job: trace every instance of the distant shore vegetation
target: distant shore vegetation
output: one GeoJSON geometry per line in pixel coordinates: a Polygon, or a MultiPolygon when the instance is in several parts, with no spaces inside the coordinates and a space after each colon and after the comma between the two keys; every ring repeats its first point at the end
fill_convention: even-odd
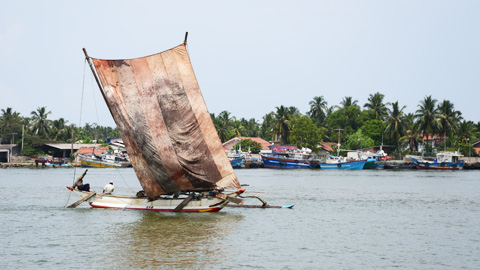
{"type": "MultiPolygon", "coordinates": [[[[210,114],[215,127],[222,142],[228,141],[234,137],[258,137],[286,145],[292,145],[318,150],[319,142],[337,142],[339,134],[342,148],[351,150],[389,144],[394,154],[399,156],[418,153],[417,146],[419,142],[438,140],[438,144],[425,144],[425,152],[440,151],[446,149],[452,151],[460,150],[464,155],[472,154],[472,144],[480,140],[480,122],[467,121],[463,119],[462,114],[449,100],[438,101],[431,96],[425,96],[414,110],[409,112],[398,102],[385,102],[383,94],[377,92],[368,96],[368,102],[362,105],[350,96],[345,96],[340,104],[330,106],[323,96],[316,96],[309,102],[310,110],[303,113],[295,107],[281,105],[263,116],[262,120],[237,118],[227,111],[223,111],[217,115],[210,114]]],[[[24,133],[22,155],[42,154],[39,146],[47,142],[59,142],[68,143],[80,141],[86,144],[96,139],[100,144],[108,138],[120,137],[118,129],[87,123],[82,127],[78,127],[62,118],[55,120],[47,119],[51,112],[45,107],[39,107],[28,116],[22,116],[11,108],[1,109],[0,122],[0,143],[19,143],[24,133]]]]}

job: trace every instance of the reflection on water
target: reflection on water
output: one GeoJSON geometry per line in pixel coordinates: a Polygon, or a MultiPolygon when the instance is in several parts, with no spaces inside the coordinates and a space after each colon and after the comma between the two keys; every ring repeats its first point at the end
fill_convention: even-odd
{"type": "Polygon", "coordinates": [[[207,213],[195,214],[173,213],[143,212],[138,213],[142,217],[134,222],[120,226],[115,231],[112,241],[107,247],[106,256],[95,264],[103,264],[109,268],[130,269],[160,268],[162,267],[184,269],[203,269],[211,265],[218,264],[224,257],[225,248],[220,240],[236,228],[237,222],[241,220],[244,216],[221,213],[207,213]]]}

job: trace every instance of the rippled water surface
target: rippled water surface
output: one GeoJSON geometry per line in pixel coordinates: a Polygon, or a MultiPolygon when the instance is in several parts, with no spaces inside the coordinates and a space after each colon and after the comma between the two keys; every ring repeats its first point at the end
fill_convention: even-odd
{"type": "MultiPolygon", "coordinates": [[[[480,269],[480,171],[443,172],[366,170],[362,171],[282,170],[261,169],[235,170],[242,184],[249,184],[248,190],[266,192],[258,194],[272,205],[296,204],[293,209],[252,209],[226,208],[218,213],[164,213],[129,210],[91,209],[85,204],[76,209],[65,209],[65,205],[80,199],[66,189],[83,170],[58,168],[54,169],[0,169],[0,210],[1,222],[0,269],[249,269],[480,269]]],[[[90,169],[85,179],[98,192],[110,180],[114,180],[117,194],[132,195],[141,188],[132,169],[90,169]]]]}

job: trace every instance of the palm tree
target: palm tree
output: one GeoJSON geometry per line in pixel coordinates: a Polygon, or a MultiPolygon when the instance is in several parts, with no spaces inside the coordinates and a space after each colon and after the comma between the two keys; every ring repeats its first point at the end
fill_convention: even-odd
{"type": "Polygon", "coordinates": [[[290,122],[290,117],[294,114],[298,112],[298,111],[299,110],[294,107],[284,107],[283,105],[279,107],[276,107],[276,113],[274,113],[274,117],[272,120],[272,126],[274,134],[276,138],[274,139],[278,140],[278,136],[280,136],[280,139],[282,143],[287,144],[290,131],[290,126],[289,128],[290,122]]]}
{"type": "Polygon", "coordinates": [[[354,106],[359,107],[358,104],[358,100],[352,100],[354,99],[350,96],[345,96],[347,97],[344,97],[340,103],[344,109],[345,108],[350,106],[354,106]]]}
{"type": "Polygon", "coordinates": [[[231,135],[230,134],[233,128],[233,124],[236,118],[232,117],[231,118],[231,113],[227,111],[223,111],[218,115],[217,119],[218,123],[217,132],[222,142],[229,140],[231,135]]]}
{"type": "Polygon", "coordinates": [[[384,116],[388,113],[387,112],[386,104],[383,103],[384,95],[378,92],[374,94],[370,94],[368,99],[368,103],[365,103],[364,107],[375,112],[375,118],[378,120],[383,120],[384,116]]]}
{"type": "Polygon", "coordinates": [[[249,119],[251,120],[246,120],[245,118],[241,118],[241,122],[243,127],[244,127],[244,135],[248,137],[257,137],[258,135],[259,130],[259,126],[257,122],[254,118],[249,119]]]}
{"type": "Polygon", "coordinates": [[[312,101],[309,102],[310,107],[310,111],[307,113],[310,117],[311,118],[315,120],[317,124],[317,126],[320,126],[324,121],[326,117],[326,113],[328,109],[327,101],[325,100],[323,96],[315,96],[312,101]]]}
{"type": "Polygon", "coordinates": [[[463,120],[460,124],[458,130],[458,135],[460,136],[462,144],[463,143],[467,143],[470,139],[476,130],[474,123],[471,121],[467,121],[463,120]]]}
{"type": "Polygon", "coordinates": [[[459,127],[459,124],[462,119],[461,112],[454,110],[454,104],[447,100],[445,100],[440,104],[438,105],[439,119],[439,132],[445,139],[445,148],[446,146],[446,135],[454,135],[457,131],[459,127]]]}
{"type": "Polygon", "coordinates": [[[406,134],[407,127],[404,121],[404,114],[403,110],[407,107],[403,106],[400,110],[398,101],[391,104],[392,106],[392,110],[388,109],[387,110],[388,113],[384,122],[385,130],[385,134],[389,137],[393,139],[397,144],[397,149],[401,158],[401,153],[399,143],[401,137],[406,134]]]}
{"type": "Polygon", "coordinates": [[[260,128],[260,137],[266,140],[273,140],[273,126],[274,112],[271,112],[263,116],[263,121],[260,128]]]}
{"type": "Polygon", "coordinates": [[[67,125],[65,125],[69,122],[63,119],[65,118],[61,118],[52,122],[52,127],[50,131],[52,140],[60,140],[65,141],[69,139],[70,135],[68,132],[67,125]]]}
{"type": "Polygon", "coordinates": [[[236,120],[237,121],[233,121],[232,126],[232,130],[234,135],[238,137],[239,137],[245,134],[246,132],[246,130],[244,126],[243,125],[242,121],[236,120]]]}
{"type": "Polygon", "coordinates": [[[416,151],[418,142],[421,138],[421,136],[415,131],[417,130],[415,120],[415,115],[411,113],[409,113],[404,116],[403,121],[404,124],[406,129],[406,132],[404,136],[400,138],[400,142],[403,144],[408,144],[411,151],[414,152],[416,151]]]}
{"type": "MultiPolygon", "coordinates": [[[[14,136],[13,133],[17,133],[18,135],[21,126],[20,125],[21,118],[19,113],[12,110],[12,108],[8,107],[7,106],[7,110],[3,109],[1,111],[2,113],[0,117],[0,138],[1,138],[6,142],[10,143],[11,138],[14,136]]],[[[17,136],[18,139],[21,136],[17,136]]]]}
{"type": "Polygon", "coordinates": [[[33,133],[38,135],[41,137],[45,137],[45,135],[47,135],[50,128],[50,120],[47,119],[48,115],[51,114],[51,111],[46,112],[46,108],[45,106],[43,107],[39,107],[38,106],[37,111],[33,111],[31,112],[33,124],[32,128],[33,133]]]}
{"type": "Polygon", "coordinates": [[[428,142],[429,138],[429,135],[432,135],[439,131],[439,127],[440,125],[438,120],[440,116],[438,109],[435,105],[436,105],[437,100],[432,98],[432,96],[426,96],[423,101],[422,100],[418,106],[420,108],[416,111],[417,125],[418,130],[425,138],[425,135],[428,142]]]}

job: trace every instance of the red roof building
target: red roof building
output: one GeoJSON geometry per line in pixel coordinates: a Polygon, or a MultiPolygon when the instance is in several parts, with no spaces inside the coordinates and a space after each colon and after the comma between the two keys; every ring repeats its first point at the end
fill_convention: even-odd
{"type": "Polygon", "coordinates": [[[270,147],[272,144],[266,141],[261,138],[257,137],[235,137],[231,139],[222,144],[227,151],[230,151],[233,147],[235,145],[244,139],[249,139],[256,142],[260,143],[262,146],[262,150],[270,150],[270,147]]]}

